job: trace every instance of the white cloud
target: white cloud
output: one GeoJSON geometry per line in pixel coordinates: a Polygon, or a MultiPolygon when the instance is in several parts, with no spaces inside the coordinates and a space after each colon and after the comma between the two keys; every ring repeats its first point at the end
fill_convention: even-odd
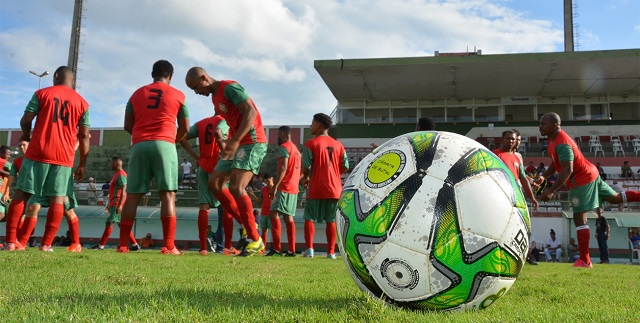
{"type": "MultiPolygon", "coordinates": [[[[313,59],[431,56],[435,50],[454,52],[470,50],[475,46],[486,54],[523,52],[554,51],[562,47],[562,31],[554,28],[550,21],[531,19],[502,3],[488,0],[458,1],[428,1],[414,0],[394,1],[392,6],[388,1],[270,0],[257,1],[153,0],[140,1],[112,0],[108,1],[87,1],[78,90],[92,104],[92,126],[121,126],[125,104],[134,89],[151,82],[151,66],[157,59],[167,59],[174,64],[175,73],[172,85],[186,93],[192,121],[211,115],[213,110],[210,99],[196,96],[184,84],[184,74],[190,66],[201,65],[217,79],[234,79],[243,84],[262,112],[265,124],[308,124],[312,114],[319,112],[330,113],[335,106],[335,100],[313,67],[313,59]]],[[[30,70],[52,70],[67,62],[72,1],[33,0],[26,4],[22,2],[3,2],[3,26],[11,26],[0,31],[0,100],[19,115],[30,97],[37,81],[26,73],[30,70]]],[[[0,120],[0,127],[15,127],[18,117],[0,120]]]]}

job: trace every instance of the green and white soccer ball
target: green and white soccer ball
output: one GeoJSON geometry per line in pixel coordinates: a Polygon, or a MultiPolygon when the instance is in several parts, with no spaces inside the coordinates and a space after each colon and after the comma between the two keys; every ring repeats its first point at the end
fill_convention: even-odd
{"type": "Polygon", "coordinates": [[[345,182],[336,217],[340,249],[350,273],[360,289],[395,306],[427,310],[460,310],[485,308],[504,295],[513,284],[524,265],[529,243],[530,221],[524,196],[514,176],[500,159],[476,141],[454,133],[425,131],[399,136],[381,145],[359,163],[345,182]]]}

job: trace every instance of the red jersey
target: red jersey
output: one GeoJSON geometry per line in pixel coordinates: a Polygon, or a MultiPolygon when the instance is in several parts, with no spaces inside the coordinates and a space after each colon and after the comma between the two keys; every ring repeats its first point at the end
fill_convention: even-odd
{"type": "MultiPolygon", "coordinates": [[[[10,173],[11,169],[11,164],[8,160],[1,158],[0,159],[0,169],[7,171],[10,173]],[[9,170],[5,169],[5,165],[6,167],[8,165],[9,170]]],[[[6,176],[0,176],[0,194],[4,194],[7,183],[8,177],[6,176]]]]}
{"type": "Polygon", "coordinates": [[[89,104],[73,89],[63,85],[54,85],[35,92],[25,111],[37,114],[35,125],[29,147],[25,155],[28,159],[39,162],[67,167],[73,167],[76,143],[78,135],[78,126],[84,126],[89,127],[89,104]]]}
{"type": "Polygon", "coordinates": [[[279,146],[278,169],[280,168],[284,158],[288,158],[287,163],[287,170],[278,188],[278,190],[290,194],[299,194],[299,185],[301,169],[301,155],[298,149],[294,143],[290,141],[288,141],[279,146]]]}
{"type": "Polygon", "coordinates": [[[499,148],[491,151],[494,153],[504,162],[518,182],[520,182],[520,175],[523,171],[521,165],[521,160],[516,154],[505,151],[499,148]]]}
{"type": "Polygon", "coordinates": [[[583,186],[592,182],[600,175],[595,165],[591,164],[583,155],[573,139],[562,130],[561,129],[555,139],[549,139],[548,151],[557,172],[559,173],[562,169],[560,162],[563,161],[573,161],[573,172],[567,183],[568,187],[571,189],[577,187],[583,186]]]}
{"type": "Polygon", "coordinates": [[[269,215],[272,203],[272,199],[269,199],[269,195],[270,187],[269,187],[265,185],[261,190],[262,198],[261,215],[269,215]]]}
{"type": "Polygon", "coordinates": [[[10,173],[14,174],[15,172],[15,174],[19,173],[23,161],[23,157],[22,156],[17,158],[13,161],[12,172],[10,173]]]}
{"type": "Polygon", "coordinates": [[[123,205],[124,201],[121,200],[123,195],[121,190],[127,183],[127,173],[123,170],[119,170],[115,172],[115,173],[111,181],[109,189],[109,207],[114,206],[123,205]]]}
{"type": "Polygon", "coordinates": [[[314,199],[339,199],[342,189],[342,184],[340,175],[344,170],[348,169],[348,162],[346,152],[342,144],[329,136],[318,136],[307,141],[304,146],[303,157],[303,167],[310,167],[311,175],[309,185],[309,198],[314,199]]]}
{"type": "Polygon", "coordinates": [[[188,133],[189,138],[199,138],[199,148],[200,152],[199,159],[199,165],[206,173],[212,173],[217,164],[220,152],[220,149],[215,138],[216,129],[220,129],[223,133],[225,140],[228,129],[226,122],[222,116],[216,115],[197,122],[191,127],[188,133]]]}
{"type": "Polygon", "coordinates": [[[180,117],[188,117],[188,112],[185,102],[185,95],[180,91],[163,82],[154,82],[154,83],[144,86],[135,91],[129,100],[127,107],[127,112],[134,115],[134,124],[132,132],[132,140],[133,144],[144,141],[162,140],[174,144],[176,137],[176,121],[181,112],[180,117]]]}
{"type": "Polygon", "coordinates": [[[250,129],[246,135],[240,141],[240,145],[260,143],[267,143],[266,134],[262,123],[261,116],[256,105],[241,86],[237,82],[229,80],[219,81],[218,87],[212,97],[212,102],[214,106],[216,114],[221,115],[226,121],[230,128],[229,137],[232,137],[238,129],[241,123],[243,115],[237,107],[237,105],[249,99],[256,110],[256,116],[250,129]]]}

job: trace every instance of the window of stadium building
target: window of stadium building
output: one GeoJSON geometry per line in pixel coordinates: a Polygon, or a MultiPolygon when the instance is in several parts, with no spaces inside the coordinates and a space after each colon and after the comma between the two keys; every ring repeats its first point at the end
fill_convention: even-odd
{"type": "Polygon", "coordinates": [[[365,109],[365,123],[389,123],[390,117],[390,110],[387,106],[387,108],[375,108],[371,109],[369,108],[365,109]]]}
{"type": "Polygon", "coordinates": [[[362,124],[364,121],[364,109],[362,108],[351,108],[347,109],[346,108],[339,110],[339,122],[342,123],[347,124],[352,123],[362,124]]]}
{"type": "Polygon", "coordinates": [[[396,123],[413,123],[417,122],[417,108],[413,107],[411,108],[395,108],[391,109],[392,116],[391,121],[391,122],[396,123]]]}

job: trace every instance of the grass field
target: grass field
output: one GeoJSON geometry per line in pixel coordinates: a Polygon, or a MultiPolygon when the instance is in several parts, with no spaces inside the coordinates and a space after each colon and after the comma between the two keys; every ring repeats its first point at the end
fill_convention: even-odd
{"type": "Polygon", "coordinates": [[[313,259],[264,257],[236,258],[218,255],[200,256],[194,251],[181,256],[159,255],[156,250],[118,254],[113,250],[85,250],[80,254],[68,253],[62,248],[56,248],[54,253],[42,253],[33,248],[23,252],[0,252],[0,318],[6,322],[26,321],[33,322],[71,321],[88,322],[370,322],[630,322],[638,321],[640,266],[624,265],[597,265],[591,270],[573,268],[567,263],[542,263],[538,266],[526,266],[517,281],[508,293],[484,311],[444,313],[440,312],[414,312],[390,307],[361,293],[350,277],[342,260],[334,261],[318,257],[313,259]]]}

